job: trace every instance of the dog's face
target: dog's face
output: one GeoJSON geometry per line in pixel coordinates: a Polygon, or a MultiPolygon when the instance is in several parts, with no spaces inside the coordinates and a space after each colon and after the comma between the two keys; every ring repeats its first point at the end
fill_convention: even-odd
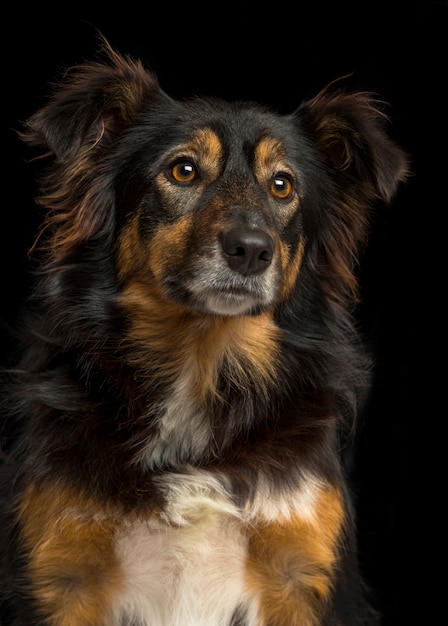
{"type": "Polygon", "coordinates": [[[357,289],[353,270],[361,244],[367,238],[369,205],[376,200],[388,201],[408,172],[405,156],[382,130],[382,115],[367,94],[322,93],[299,106],[291,115],[281,115],[252,103],[231,103],[210,99],[172,100],[159,86],[156,78],[139,63],[122,57],[107,47],[108,63],[81,66],[55,93],[53,99],[30,120],[24,138],[31,144],[44,145],[55,160],[45,182],[42,202],[48,210],[50,256],[59,264],[84,253],[100,276],[101,259],[114,252],[115,286],[126,298],[154,311],[180,309],[204,316],[251,316],[276,309],[294,294],[299,276],[307,275],[324,297],[339,303],[351,298],[357,289]]]}
{"type": "Polygon", "coordinates": [[[249,105],[236,107],[223,103],[198,102],[171,104],[171,111],[165,110],[162,123],[154,111],[128,136],[127,146],[142,146],[122,171],[117,185],[118,211],[124,214],[125,225],[120,236],[120,275],[123,280],[133,279],[149,285],[165,298],[202,314],[237,315],[257,313],[270,307],[288,295],[296,281],[303,253],[301,199],[307,165],[303,143],[292,123],[249,105]],[[136,205],[127,213],[130,195],[136,205]],[[155,142],[143,139],[157,135],[155,142]],[[144,247],[146,252],[136,254],[144,247]]]}

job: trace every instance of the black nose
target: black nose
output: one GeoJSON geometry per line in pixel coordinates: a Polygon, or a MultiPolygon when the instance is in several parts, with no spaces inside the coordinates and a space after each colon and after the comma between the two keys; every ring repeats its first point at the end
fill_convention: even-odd
{"type": "Polygon", "coordinates": [[[222,245],[226,258],[228,264],[230,268],[244,275],[259,274],[266,270],[272,261],[274,249],[274,244],[270,235],[263,230],[242,225],[238,225],[231,228],[224,232],[222,241],[222,245]]]}

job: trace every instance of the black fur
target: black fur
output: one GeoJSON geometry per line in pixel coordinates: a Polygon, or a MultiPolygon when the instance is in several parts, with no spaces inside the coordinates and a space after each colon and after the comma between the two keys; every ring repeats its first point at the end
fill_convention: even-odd
{"type": "MultiPolygon", "coordinates": [[[[259,495],[260,476],[278,498],[303,488],[310,475],[339,491],[346,511],[330,598],[309,600],[314,621],[294,621],[294,626],[368,624],[369,612],[356,559],[355,522],[340,452],[368,387],[371,365],[352,318],[357,301],[356,267],[369,233],[370,212],[378,202],[389,202],[407,174],[406,156],[384,133],[385,116],[370,95],[325,91],[284,117],[251,103],[227,103],[210,99],[175,101],[167,96],[140,63],[120,56],[104,42],[106,62],[87,64],[70,72],[45,106],[30,119],[21,137],[30,145],[42,149],[47,159],[39,202],[48,211],[35,249],[39,251],[39,280],[21,331],[24,349],[20,364],[5,374],[8,412],[12,415],[15,446],[5,446],[4,475],[11,488],[4,503],[8,518],[4,523],[2,589],[5,619],[14,624],[56,624],[46,603],[39,600],[39,575],[29,573],[31,547],[24,539],[26,522],[15,513],[26,502],[34,502],[27,489],[31,486],[61,490],[61,500],[77,493],[80,508],[93,507],[123,520],[151,519],[169,506],[164,473],[185,476],[198,469],[218,479],[235,507],[250,507],[259,495]],[[238,287],[258,294],[239,314],[206,310],[212,301],[225,308],[220,294],[207,301],[191,287],[193,272],[203,272],[215,253],[207,242],[209,231],[226,232],[236,226],[275,243],[275,264],[280,250],[292,256],[272,278],[273,295],[267,304],[259,295],[266,287],[257,264],[253,276],[236,269],[238,287]],[[188,419],[183,442],[153,449],[149,443],[157,437],[159,410],[181,375],[179,359],[189,363],[190,353],[176,345],[183,341],[183,328],[191,334],[189,349],[198,356],[198,372],[213,370],[210,382],[197,383],[201,415],[207,415],[208,427],[198,424],[196,437],[188,419]],[[198,152],[208,144],[199,178],[188,186],[170,179],[173,164],[165,156],[203,127],[209,133],[197,141],[198,152]],[[262,185],[264,162],[255,149],[265,137],[274,137],[282,149],[265,144],[269,159],[285,159],[291,171],[274,173],[293,180],[293,199],[273,199],[262,185]],[[239,317],[249,325],[265,318],[270,330],[260,336],[261,347],[230,345],[226,353],[220,344],[231,318],[239,317]],[[224,352],[214,371],[214,345],[224,352]],[[186,247],[182,252],[162,246],[167,242],[186,247]],[[295,274],[292,259],[296,253],[301,265],[295,274]],[[156,245],[162,224],[168,234],[156,245]],[[153,258],[161,248],[166,258],[153,258]],[[207,447],[201,443],[211,432],[207,447]]],[[[236,605],[229,626],[251,625],[247,606],[236,605]]],[[[101,621],[92,614],[85,626],[109,626],[130,622],[101,621]]],[[[285,626],[280,605],[277,617],[262,626],[285,626]]],[[[60,626],[81,626],[81,622],[69,617],[60,626]]],[[[209,289],[210,283],[203,277],[197,283],[209,289]]]]}

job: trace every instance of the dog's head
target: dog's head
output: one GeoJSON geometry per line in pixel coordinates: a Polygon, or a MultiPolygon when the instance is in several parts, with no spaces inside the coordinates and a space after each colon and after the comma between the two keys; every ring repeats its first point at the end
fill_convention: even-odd
{"type": "Polygon", "coordinates": [[[369,205],[378,200],[388,201],[406,175],[405,154],[383,133],[383,116],[368,95],[323,92],[288,115],[280,115],[252,103],[231,103],[209,99],[173,100],[162,91],[155,77],[136,61],[121,56],[104,44],[108,62],[77,67],[42,110],[30,119],[24,136],[30,144],[45,145],[55,161],[45,182],[42,203],[51,210],[46,221],[51,233],[49,247],[53,260],[59,262],[82,250],[92,251],[97,244],[114,251],[116,279],[121,287],[171,306],[182,307],[203,315],[252,315],[277,306],[291,296],[303,267],[311,268],[327,297],[340,302],[357,291],[352,268],[367,231],[369,205]]]}

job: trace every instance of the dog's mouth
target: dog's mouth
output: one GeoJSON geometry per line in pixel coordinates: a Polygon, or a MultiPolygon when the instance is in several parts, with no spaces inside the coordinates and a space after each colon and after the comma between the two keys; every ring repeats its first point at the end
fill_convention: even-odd
{"type": "Polygon", "coordinates": [[[226,316],[230,316],[248,314],[261,311],[269,305],[271,299],[265,293],[261,292],[232,288],[224,289],[206,289],[199,292],[192,291],[196,301],[209,313],[226,316]]]}
{"type": "Polygon", "coordinates": [[[260,313],[274,303],[278,290],[277,272],[274,267],[257,276],[243,276],[233,271],[229,268],[212,263],[193,273],[188,277],[172,277],[164,283],[165,291],[168,297],[180,304],[203,314],[211,314],[224,316],[251,315],[260,313]]]}

